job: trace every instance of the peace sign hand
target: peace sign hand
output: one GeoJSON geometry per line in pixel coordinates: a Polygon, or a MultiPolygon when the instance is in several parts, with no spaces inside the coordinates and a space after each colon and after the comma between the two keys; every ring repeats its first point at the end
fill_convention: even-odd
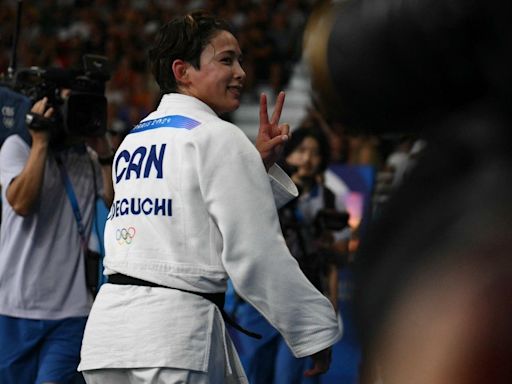
{"type": "Polygon", "coordinates": [[[285,92],[281,91],[277,97],[273,113],[270,122],[268,118],[267,105],[267,98],[265,93],[262,93],[260,97],[260,110],[259,114],[260,120],[259,129],[255,145],[261,156],[266,169],[268,170],[276,161],[281,153],[284,145],[284,142],[288,140],[290,128],[288,123],[279,124],[279,121],[284,103],[285,96],[285,92]]]}

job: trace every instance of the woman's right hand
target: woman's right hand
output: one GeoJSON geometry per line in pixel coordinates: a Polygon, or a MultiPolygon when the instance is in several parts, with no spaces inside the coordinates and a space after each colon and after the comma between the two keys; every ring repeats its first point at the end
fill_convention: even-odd
{"type": "Polygon", "coordinates": [[[331,348],[327,348],[314,354],[310,356],[313,360],[314,364],[313,368],[310,369],[304,372],[304,377],[310,377],[319,375],[325,373],[329,369],[331,361],[331,348]]]}

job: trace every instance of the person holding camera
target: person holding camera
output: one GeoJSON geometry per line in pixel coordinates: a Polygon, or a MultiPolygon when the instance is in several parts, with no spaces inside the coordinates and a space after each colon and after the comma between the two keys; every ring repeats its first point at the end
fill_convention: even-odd
{"type": "Polygon", "coordinates": [[[112,150],[105,136],[85,138],[60,131],[63,123],[54,117],[58,115],[58,106],[50,106],[48,96],[34,103],[28,116],[30,137],[29,143],[17,134],[9,136],[3,144],[0,153],[0,176],[3,205],[0,245],[0,380],[3,384],[32,383],[70,383],[78,379],[77,369],[82,335],[93,298],[87,286],[84,257],[86,244],[92,225],[96,196],[102,196],[109,206],[112,200],[111,164],[112,150]],[[69,188],[73,189],[74,205],[67,192],[69,188]],[[82,222],[76,221],[75,208],[79,213],[82,222]]]}
{"type": "MultiPolygon", "coordinates": [[[[338,270],[348,252],[348,238],[351,232],[347,225],[348,215],[343,208],[337,205],[334,193],[323,184],[323,175],[329,163],[330,157],[330,149],[326,136],[318,129],[304,126],[296,129],[283,148],[282,158],[279,163],[290,176],[299,189],[299,196],[279,209],[279,218],[283,234],[291,253],[297,261],[302,271],[311,283],[328,297],[336,310],[338,302],[338,270]]],[[[258,384],[282,384],[315,383],[319,382],[319,377],[304,377],[303,372],[309,367],[307,359],[298,359],[294,357],[285,341],[279,334],[250,304],[239,301],[235,307],[235,315],[242,326],[253,328],[263,334],[263,342],[254,341],[244,337],[240,338],[242,353],[241,359],[247,371],[251,383],[258,384]]]]}
{"type": "Polygon", "coordinates": [[[281,187],[295,187],[283,171],[273,164],[273,158],[288,133],[288,125],[278,124],[285,94],[280,92],[272,117],[268,118],[266,96],[262,95],[260,101],[260,133],[255,147],[239,128],[218,116],[238,109],[245,75],[240,63],[241,51],[228,23],[211,15],[198,11],[172,20],[160,29],[150,54],[153,72],[164,94],[158,108],[127,134],[116,154],[113,171],[115,198],[105,229],[105,268],[110,280],[101,287],[88,320],[82,345],[80,369],[88,383],[134,383],[138,382],[195,383],[248,383],[224,321],[229,321],[222,308],[228,277],[240,295],[258,308],[283,335],[297,356],[312,356],[315,363],[308,374],[317,375],[326,371],[330,363],[329,347],[339,339],[340,331],[332,305],[305,277],[286,246],[280,227],[272,185],[282,180],[281,187]]]}
{"type": "Polygon", "coordinates": [[[282,230],[292,254],[298,261],[301,268],[310,281],[320,290],[326,294],[335,308],[337,308],[337,285],[338,281],[337,270],[343,263],[343,258],[347,256],[350,231],[348,224],[348,214],[343,206],[337,201],[334,193],[324,184],[323,177],[330,160],[330,148],[326,136],[318,129],[307,127],[302,127],[295,130],[292,137],[286,144],[283,151],[283,167],[289,172],[292,179],[299,189],[299,196],[281,208],[279,214],[282,230]]]}

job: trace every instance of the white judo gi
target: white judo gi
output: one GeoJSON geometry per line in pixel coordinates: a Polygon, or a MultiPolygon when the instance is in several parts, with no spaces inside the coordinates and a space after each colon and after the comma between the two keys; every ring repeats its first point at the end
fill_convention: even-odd
{"type": "MultiPolygon", "coordinates": [[[[297,357],[307,356],[333,345],[341,336],[335,312],[329,301],[309,283],[288,251],[281,232],[276,206],[290,198],[288,190],[295,187],[289,178],[276,166],[266,173],[259,153],[240,129],[218,117],[209,106],[192,97],[179,94],[165,94],[158,108],[132,130],[116,153],[113,168],[115,196],[105,230],[106,274],[120,273],[166,286],[197,292],[224,292],[229,277],[238,294],[260,311],[281,334],[297,357]]],[[[214,382],[247,382],[218,307],[200,296],[173,289],[106,284],[101,289],[93,305],[84,335],[79,370],[93,370],[105,368],[154,368],[165,367],[209,373],[214,382]]]]}

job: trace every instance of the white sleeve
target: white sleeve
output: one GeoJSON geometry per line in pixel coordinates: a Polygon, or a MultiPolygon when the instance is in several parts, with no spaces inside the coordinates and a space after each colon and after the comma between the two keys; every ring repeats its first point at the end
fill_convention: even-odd
{"type": "Polygon", "coordinates": [[[275,202],[278,209],[285,205],[287,203],[294,198],[298,196],[298,191],[296,186],[287,174],[276,164],[269,168],[268,174],[275,202]]]}
{"type": "Polygon", "coordinates": [[[6,191],[11,181],[23,171],[30,154],[30,147],[19,135],[11,135],[3,143],[0,153],[0,183],[3,187],[4,192],[6,191]]]}
{"type": "Polygon", "coordinates": [[[330,302],[306,278],[289,252],[282,234],[276,208],[268,178],[259,154],[247,138],[238,129],[227,131],[215,129],[217,133],[199,148],[199,175],[204,199],[211,217],[220,230],[223,240],[222,261],[237,293],[257,309],[283,336],[296,357],[304,357],[315,353],[332,345],[342,336],[336,315],[330,302]]]}

